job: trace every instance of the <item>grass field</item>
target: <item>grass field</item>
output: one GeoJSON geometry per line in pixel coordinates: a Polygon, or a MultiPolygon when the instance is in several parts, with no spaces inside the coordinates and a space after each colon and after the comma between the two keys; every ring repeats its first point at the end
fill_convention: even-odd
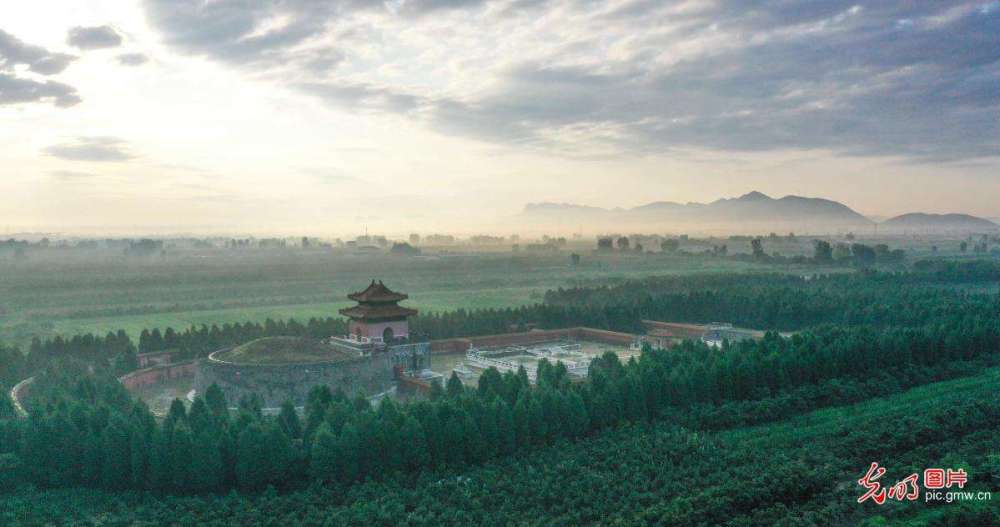
{"type": "Polygon", "coordinates": [[[411,294],[406,304],[424,312],[484,308],[514,307],[540,301],[545,290],[581,283],[599,283],[648,275],[761,270],[763,266],[731,261],[693,257],[633,256],[584,256],[580,266],[571,266],[568,252],[549,255],[478,253],[452,254],[415,258],[339,255],[326,252],[237,251],[217,250],[203,253],[191,251],[139,260],[99,253],[60,258],[47,257],[25,262],[0,261],[0,341],[26,346],[33,337],[66,336],[90,332],[103,333],[124,329],[135,338],[142,329],[267,320],[336,316],[336,310],[349,304],[345,295],[364,288],[371,279],[383,279],[391,288],[411,294]]]}

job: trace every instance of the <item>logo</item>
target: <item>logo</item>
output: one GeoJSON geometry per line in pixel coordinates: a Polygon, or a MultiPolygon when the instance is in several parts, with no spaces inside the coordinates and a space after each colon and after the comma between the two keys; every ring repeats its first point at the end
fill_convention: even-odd
{"type": "MultiPolygon", "coordinates": [[[[921,496],[920,473],[913,473],[890,485],[884,486],[880,480],[887,471],[876,462],[872,462],[865,475],[856,482],[866,490],[856,501],[860,504],[870,500],[879,506],[888,500],[905,501],[915,501],[921,496]]],[[[963,469],[928,468],[923,471],[922,483],[925,490],[924,501],[945,501],[949,503],[956,500],[971,499],[991,499],[991,492],[941,492],[941,489],[963,489],[968,481],[968,473],[963,469]]]]}

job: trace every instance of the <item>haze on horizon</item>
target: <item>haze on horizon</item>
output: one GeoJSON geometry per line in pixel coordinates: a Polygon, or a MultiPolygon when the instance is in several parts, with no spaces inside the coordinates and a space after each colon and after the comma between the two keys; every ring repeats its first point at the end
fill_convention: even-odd
{"type": "Polygon", "coordinates": [[[81,2],[38,0],[0,4],[0,234],[23,231],[131,234],[166,232],[330,235],[335,233],[500,230],[530,202],[567,202],[607,208],[636,206],[655,201],[707,202],[756,190],[777,197],[792,194],[835,199],[866,215],[890,216],[915,211],[1000,217],[1000,1],[949,1],[916,3],[750,0],[740,2],[627,0],[418,0],[317,2],[308,0],[92,0],[81,2]]]}

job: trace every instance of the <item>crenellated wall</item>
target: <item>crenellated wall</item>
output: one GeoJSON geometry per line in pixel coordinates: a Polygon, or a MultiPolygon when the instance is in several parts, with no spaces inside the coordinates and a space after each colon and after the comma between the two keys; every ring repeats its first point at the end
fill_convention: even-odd
{"type": "Polygon", "coordinates": [[[225,394],[229,403],[233,404],[245,395],[256,393],[261,396],[268,407],[277,407],[288,399],[298,406],[305,403],[309,391],[316,385],[327,385],[335,389],[339,387],[350,397],[360,392],[370,396],[389,390],[395,382],[394,372],[388,353],[377,352],[368,356],[339,361],[303,364],[236,364],[219,360],[212,357],[199,361],[196,370],[194,386],[198,393],[204,393],[213,383],[218,385],[225,394]]]}
{"type": "MultiPolygon", "coordinates": [[[[258,393],[268,407],[275,407],[290,399],[297,405],[303,404],[311,387],[322,384],[343,388],[348,395],[359,393],[373,395],[390,389],[396,381],[390,358],[385,352],[339,362],[273,365],[249,364],[235,364],[211,358],[174,363],[157,364],[172,359],[175,352],[160,352],[140,355],[140,364],[152,365],[118,378],[127,389],[132,390],[183,377],[194,377],[194,388],[202,395],[212,383],[219,385],[232,405],[243,396],[258,393]]],[[[637,336],[631,334],[583,327],[575,327],[551,330],[534,329],[524,332],[430,341],[431,352],[438,355],[464,353],[471,347],[489,347],[536,344],[561,339],[573,339],[625,346],[633,342],[637,336]]]]}

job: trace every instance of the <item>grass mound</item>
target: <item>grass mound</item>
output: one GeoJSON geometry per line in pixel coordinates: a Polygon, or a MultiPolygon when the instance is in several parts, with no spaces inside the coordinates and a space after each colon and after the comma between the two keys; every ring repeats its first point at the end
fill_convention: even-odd
{"type": "Polygon", "coordinates": [[[277,364],[325,362],[343,360],[350,358],[345,354],[318,340],[298,337],[269,337],[252,341],[220,354],[215,357],[223,361],[244,364],[277,364]]]}

